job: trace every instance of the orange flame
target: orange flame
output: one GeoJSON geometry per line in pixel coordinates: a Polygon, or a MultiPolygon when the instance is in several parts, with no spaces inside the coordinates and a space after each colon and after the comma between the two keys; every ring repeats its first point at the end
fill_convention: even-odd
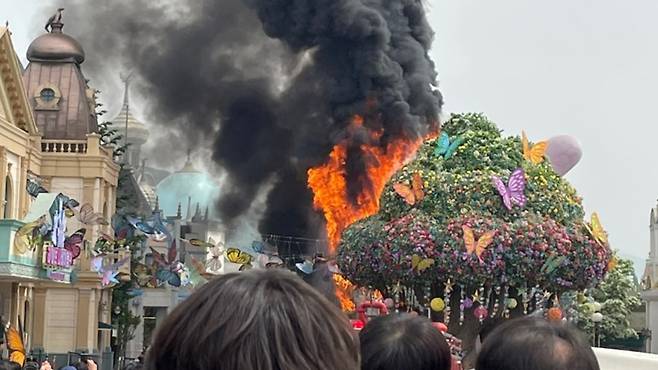
{"type": "MultiPolygon", "coordinates": [[[[323,212],[326,222],[327,233],[329,241],[329,254],[333,255],[340,242],[342,232],[353,223],[377,213],[379,209],[379,199],[387,182],[396,171],[400,169],[422,144],[422,140],[411,141],[407,140],[397,140],[390,143],[385,150],[376,146],[361,145],[362,154],[368,157],[367,176],[371,187],[357,196],[356,203],[348,199],[345,164],[347,159],[347,141],[342,142],[335,146],[330,154],[327,162],[323,165],[308,170],[308,184],[314,194],[314,207],[323,212]]],[[[363,123],[363,118],[357,115],[352,122],[352,127],[360,127],[363,123]]],[[[370,135],[376,140],[381,136],[381,132],[374,132],[370,135]]]]}

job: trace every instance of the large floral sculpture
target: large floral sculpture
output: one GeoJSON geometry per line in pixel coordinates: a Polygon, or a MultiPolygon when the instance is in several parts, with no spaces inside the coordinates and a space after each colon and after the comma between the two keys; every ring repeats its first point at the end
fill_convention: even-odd
{"type": "Polygon", "coordinates": [[[572,186],[555,171],[545,154],[548,142],[532,144],[518,137],[504,137],[494,123],[479,114],[455,115],[443,125],[441,136],[424,144],[415,158],[393,177],[382,194],[379,214],[351,225],[345,232],[336,258],[344,276],[356,285],[376,289],[392,299],[399,309],[431,309],[434,317],[449,323],[454,333],[466,322],[481,322],[489,317],[525,314],[543,307],[554,320],[563,316],[558,299],[563,292],[581,290],[595,286],[606,274],[611,253],[606,236],[595,213],[591,222],[586,219],[581,200],[572,186]]]}

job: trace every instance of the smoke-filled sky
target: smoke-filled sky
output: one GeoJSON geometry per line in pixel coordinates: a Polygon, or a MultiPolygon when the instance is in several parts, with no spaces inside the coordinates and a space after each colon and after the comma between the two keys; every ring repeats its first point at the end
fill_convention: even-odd
{"type": "MultiPolygon", "coordinates": [[[[483,111],[511,135],[525,129],[533,140],[564,133],[578,137],[584,149],[584,160],[567,176],[583,196],[588,211],[597,210],[610,233],[611,241],[623,254],[641,261],[648,252],[648,216],[658,194],[658,171],[654,171],[651,151],[658,132],[651,120],[653,103],[658,76],[654,71],[658,61],[658,54],[652,46],[658,27],[651,17],[658,11],[658,3],[651,0],[637,0],[632,7],[613,0],[531,2],[520,0],[481,1],[467,0],[429,1],[430,12],[429,21],[436,34],[431,54],[437,65],[439,86],[445,100],[444,112],[483,111]]],[[[38,0],[0,0],[0,11],[9,20],[15,46],[23,61],[30,40],[42,32],[42,26],[57,6],[68,1],[38,0]]],[[[84,45],[88,52],[85,72],[101,89],[112,114],[119,109],[121,93],[118,73],[97,75],[94,65],[106,68],[89,53],[90,47],[84,45]]],[[[194,65],[193,59],[220,56],[181,53],[181,60],[194,65]]],[[[65,31],[84,41],[84,36],[76,34],[76,25],[65,21],[65,31]]],[[[90,7],[114,2],[88,0],[83,3],[90,7]]],[[[286,71],[294,71],[300,60],[292,57],[286,71]]],[[[146,104],[145,91],[132,93],[138,101],[146,104]]],[[[264,61],[246,59],[244,63],[268,63],[264,61]]],[[[104,16],[112,20],[113,14],[109,12],[104,16]]],[[[265,78],[271,70],[264,69],[265,78]]]]}

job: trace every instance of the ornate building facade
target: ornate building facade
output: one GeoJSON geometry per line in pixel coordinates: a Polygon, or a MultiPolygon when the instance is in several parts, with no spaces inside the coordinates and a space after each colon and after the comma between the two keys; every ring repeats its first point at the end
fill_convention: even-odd
{"type": "MultiPolygon", "coordinates": [[[[77,281],[70,282],[68,275],[58,275],[56,280],[48,272],[42,251],[19,252],[14,247],[15,232],[23,225],[34,220],[28,219],[43,212],[43,197],[33,198],[26,190],[28,179],[38,181],[51,194],[62,193],[83,203],[88,203],[108,218],[114,213],[119,167],[113,160],[112,149],[102,146],[97,131],[95,91],[88,86],[81,67],[85,57],[83,49],[76,40],[62,31],[62,21],[53,24],[51,31],[36,38],[29,47],[27,57],[29,63],[23,71],[13,48],[9,30],[0,27],[0,161],[0,197],[3,201],[2,214],[0,221],[0,313],[5,321],[22,327],[27,348],[53,354],[71,351],[101,352],[110,346],[110,332],[98,329],[110,321],[111,290],[102,289],[98,274],[89,271],[89,261],[84,252],[74,263],[79,271],[77,281]]],[[[100,231],[109,232],[109,225],[103,230],[96,226],[87,230],[86,239],[93,241],[100,231]]],[[[72,218],[68,226],[70,231],[83,226],[72,218]]]]}

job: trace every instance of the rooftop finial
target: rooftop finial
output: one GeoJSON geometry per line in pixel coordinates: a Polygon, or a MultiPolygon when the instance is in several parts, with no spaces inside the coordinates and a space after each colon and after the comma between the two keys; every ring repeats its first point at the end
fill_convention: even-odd
{"type": "Polygon", "coordinates": [[[182,218],[182,209],[181,202],[178,202],[177,211],[177,215],[176,215],[178,219],[182,218]]]}
{"type": "Polygon", "coordinates": [[[126,73],[121,73],[120,76],[121,81],[124,83],[124,90],[123,109],[127,109],[129,102],[129,86],[133,76],[133,71],[126,73]]]}
{"type": "Polygon", "coordinates": [[[57,33],[61,33],[63,25],[62,20],[64,8],[58,8],[57,12],[52,16],[49,19],[45,27],[46,32],[57,33]]]}

